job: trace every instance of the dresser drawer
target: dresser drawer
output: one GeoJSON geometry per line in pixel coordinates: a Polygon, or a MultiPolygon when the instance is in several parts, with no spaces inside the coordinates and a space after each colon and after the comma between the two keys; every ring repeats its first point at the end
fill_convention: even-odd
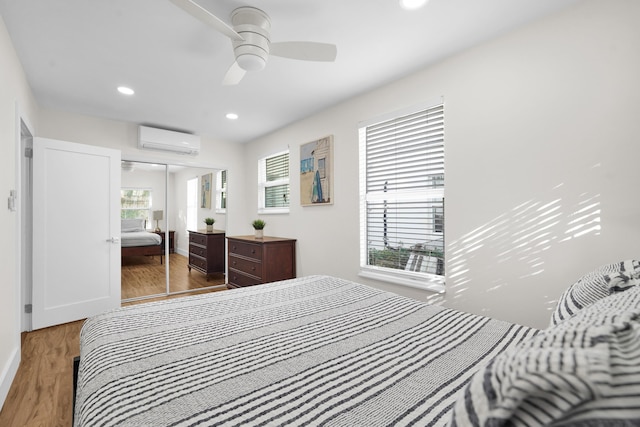
{"type": "Polygon", "coordinates": [[[234,256],[229,256],[229,268],[258,277],[262,277],[262,263],[234,256]]]}
{"type": "Polygon", "coordinates": [[[189,265],[193,267],[201,269],[205,271],[207,271],[207,260],[203,258],[201,258],[190,253],[189,258],[189,265]]]}
{"type": "Polygon", "coordinates": [[[189,239],[190,243],[195,243],[201,245],[206,246],[207,242],[207,236],[205,235],[193,233],[189,233],[189,239]]]}
{"type": "Polygon", "coordinates": [[[263,283],[261,281],[253,277],[245,275],[233,270],[229,270],[229,287],[241,287],[254,285],[263,283]]]}
{"type": "Polygon", "coordinates": [[[190,244],[189,247],[189,253],[192,254],[196,255],[200,257],[205,258],[207,257],[207,248],[205,247],[200,246],[192,244],[190,244]]]}
{"type": "Polygon", "coordinates": [[[229,243],[229,253],[242,256],[260,260],[262,257],[262,246],[260,245],[231,240],[229,243]]]}
{"type": "Polygon", "coordinates": [[[224,273],[226,257],[225,250],[225,233],[219,230],[215,230],[211,232],[202,231],[189,231],[189,262],[188,266],[189,272],[193,268],[207,275],[207,280],[209,279],[208,275],[215,273],[224,273]]]}
{"type": "Polygon", "coordinates": [[[228,245],[228,288],[235,288],[262,284],[296,277],[295,258],[295,239],[266,236],[257,239],[254,235],[227,237],[228,245]]]}

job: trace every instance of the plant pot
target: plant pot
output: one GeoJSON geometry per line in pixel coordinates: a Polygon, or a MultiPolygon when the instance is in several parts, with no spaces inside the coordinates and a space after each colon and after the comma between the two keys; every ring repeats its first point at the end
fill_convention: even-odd
{"type": "Polygon", "coordinates": [[[260,239],[264,238],[263,237],[263,229],[256,229],[255,232],[255,238],[260,239]]]}
{"type": "Polygon", "coordinates": [[[213,225],[206,225],[206,231],[208,232],[212,232],[213,230],[213,225]]]}

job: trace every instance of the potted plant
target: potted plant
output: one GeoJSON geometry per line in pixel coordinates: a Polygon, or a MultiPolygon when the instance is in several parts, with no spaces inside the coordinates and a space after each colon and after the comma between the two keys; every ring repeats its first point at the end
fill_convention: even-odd
{"type": "Polygon", "coordinates": [[[252,222],[252,225],[255,231],[255,237],[259,239],[263,238],[263,230],[266,225],[265,221],[264,221],[260,219],[257,219],[252,222]]]}
{"type": "Polygon", "coordinates": [[[207,217],[209,218],[205,218],[204,221],[206,225],[206,231],[208,232],[212,232],[213,230],[213,224],[215,223],[215,219],[213,218],[207,217]]]}

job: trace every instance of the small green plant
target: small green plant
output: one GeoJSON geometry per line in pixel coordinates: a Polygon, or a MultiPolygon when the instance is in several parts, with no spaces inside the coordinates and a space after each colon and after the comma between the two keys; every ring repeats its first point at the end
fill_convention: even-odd
{"type": "Polygon", "coordinates": [[[266,222],[260,219],[257,219],[252,222],[252,225],[255,230],[262,230],[266,226],[266,222]]]}
{"type": "Polygon", "coordinates": [[[215,220],[216,219],[208,217],[210,218],[205,218],[204,220],[205,224],[209,225],[213,225],[215,222],[215,220]]]}

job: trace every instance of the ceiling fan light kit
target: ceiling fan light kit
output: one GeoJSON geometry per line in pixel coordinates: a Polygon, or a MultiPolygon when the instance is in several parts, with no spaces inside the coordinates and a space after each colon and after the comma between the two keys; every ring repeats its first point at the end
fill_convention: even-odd
{"type": "Polygon", "coordinates": [[[335,60],[337,53],[336,45],[331,44],[312,42],[291,42],[271,43],[270,35],[271,23],[269,16],[262,10],[249,6],[239,7],[231,13],[231,26],[190,0],[170,0],[175,4],[193,16],[231,39],[234,52],[235,61],[227,72],[223,80],[223,85],[234,85],[239,83],[247,71],[259,71],[265,68],[269,55],[301,60],[331,62],[335,60]]]}
{"type": "Polygon", "coordinates": [[[241,7],[233,11],[231,18],[234,30],[242,37],[242,40],[232,40],[236,61],[241,68],[246,71],[261,71],[266,65],[269,53],[270,41],[270,36],[269,32],[271,25],[269,18],[264,12],[258,9],[250,7],[241,7]]]}

